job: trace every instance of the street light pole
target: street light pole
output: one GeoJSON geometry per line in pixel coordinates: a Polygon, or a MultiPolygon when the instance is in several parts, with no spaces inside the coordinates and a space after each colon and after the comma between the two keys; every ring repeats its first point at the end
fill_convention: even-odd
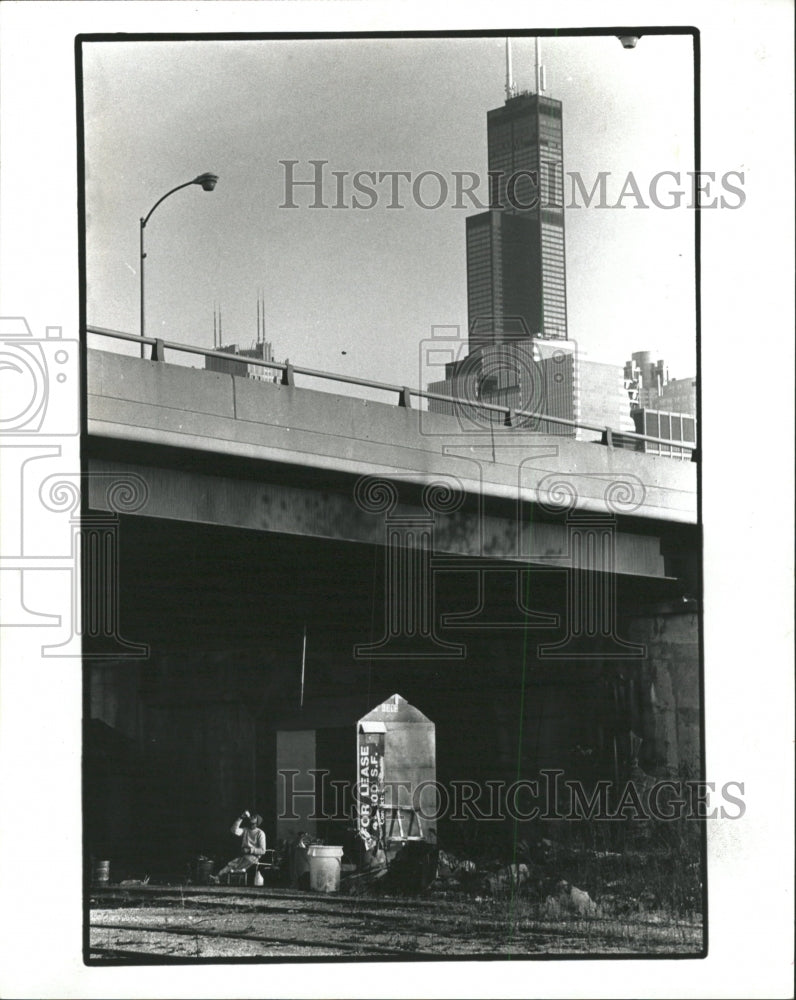
{"type": "Polygon", "coordinates": [[[203,173],[192,180],[177,186],[166,193],[155,203],[146,216],[140,218],[140,247],[139,252],[140,296],[140,335],[142,339],[141,348],[141,358],[145,358],[145,346],[143,342],[145,335],[145,278],[144,274],[146,253],[144,247],[144,233],[146,225],[155,210],[164,200],[177,191],[194,184],[199,185],[206,191],[213,191],[218,180],[217,175],[210,173],[203,173]]]}
{"type": "Polygon", "coordinates": [[[144,292],[145,285],[144,272],[144,263],[146,255],[144,249],[144,236],[145,220],[142,216],[140,219],[140,260],[139,264],[140,286],[140,334],[142,341],[140,348],[141,359],[145,358],[145,346],[143,342],[145,335],[145,315],[144,292]]]}

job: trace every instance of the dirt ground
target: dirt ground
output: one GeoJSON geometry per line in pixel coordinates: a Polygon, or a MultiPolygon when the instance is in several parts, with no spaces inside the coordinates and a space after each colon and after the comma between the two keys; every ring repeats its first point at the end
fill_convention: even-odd
{"type": "Polygon", "coordinates": [[[536,955],[611,954],[699,954],[702,949],[702,923],[650,913],[627,919],[567,916],[547,920],[523,898],[406,898],[327,895],[276,888],[249,888],[162,886],[108,887],[91,891],[89,916],[90,962],[152,962],[228,958],[271,959],[372,957],[380,960],[454,956],[499,956],[505,958],[536,955]]]}

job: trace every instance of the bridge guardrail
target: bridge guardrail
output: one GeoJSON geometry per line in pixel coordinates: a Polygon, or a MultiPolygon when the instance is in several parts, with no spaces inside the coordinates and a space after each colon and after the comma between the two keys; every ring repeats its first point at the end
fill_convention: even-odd
{"type": "Polygon", "coordinates": [[[143,353],[145,344],[152,347],[151,361],[165,362],[165,350],[218,358],[281,372],[283,385],[295,385],[295,375],[300,375],[390,392],[398,394],[398,406],[411,408],[412,398],[440,401],[463,407],[472,407],[501,414],[507,427],[520,418],[531,418],[562,426],[599,432],[602,436],[602,442],[610,448],[615,448],[615,439],[643,442],[690,451],[692,461],[697,461],[697,443],[669,440],[626,431],[617,431],[608,426],[541,414],[497,404],[486,403],[390,383],[386,383],[294,365],[289,362],[264,361],[211,349],[148,337],[91,325],[86,325],[86,333],[139,344],[143,353]]]}

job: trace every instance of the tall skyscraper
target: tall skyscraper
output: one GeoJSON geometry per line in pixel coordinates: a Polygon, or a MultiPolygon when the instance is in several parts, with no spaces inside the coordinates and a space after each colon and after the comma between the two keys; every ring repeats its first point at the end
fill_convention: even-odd
{"type": "MultiPolygon", "coordinates": [[[[428,386],[432,391],[564,419],[576,420],[575,366],[574,345],[567,341],[566,281],[565,261],[562,102],[544,96],[543,74],[537,60],[537,93],[517,92],[511,80],[510,53],[507,45],[506,104],[487,113],[488,166],[490,181],[490,209],[466,219],[466,235],[469,354],[446,365],[445,378],[428,386]]],[[[557,434],[573,434],[572,427],[540,420],[525,422],[528,429],[557,434]]],[[[451,406],[440,401],[429,405],[438,412],[455,412],[451,406]]],[[[485,411],[484,420],[499,419],[485,411]]]]}
{"type": "MultiPolygon", "coordinates": [[[[445,378],[429,384],[429,390],[467,401],[458,405],[439,400],[430,401],[429,409],[458,416],[464,428],[505,419],[477,404],[490,404],[537,415],[520,421],[525,429],[542,433],[573,436],[580,440],[600,440],[599,431],[548,420],[544,417],[608,427],[620,433],[635,430],[631,406],[674,410],[695,413],[694,379],[682,385],[670,382],[663,362],[654,363],[649,352],[638,353],[623,367],[586,359],[568,336],[566,282],[562,103],[544,95],[544,78],[537,58],[536,93],[517,92],[511,78],[510,50],[507,44],[506,100],[503,106],[487,112],[488,165],[490,180],[490,209],[466,219],[468,319],[468,352],[445,364],[445,378]]],[[[693,424],[661,418],[660,425],[679,435],[692,434],[693,424]]]]}
{"type": "Polygon", "coordinates": [[[467,260],[468,322],[472,348],[485,343],[498,343],[518,338],[516,318],[524,322],[525,336],[567,339],[564,215],[562,103],[541,94],[522,93],[509,96],[502,107],[487,112],[488,166],[490,178],[490,210],[467,219],[467,260]]]}

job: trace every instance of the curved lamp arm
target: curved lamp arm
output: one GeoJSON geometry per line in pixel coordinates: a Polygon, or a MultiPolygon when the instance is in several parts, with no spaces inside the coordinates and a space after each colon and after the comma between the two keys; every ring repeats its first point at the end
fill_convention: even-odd
{"type": "MultiPolygon", "coordinates": [[[[179,185],[167,192],[157,201],[146,215],[140,218],[140,248],[139,255],[140,295],[140,333],[142,340],[145,335],[144,265],[146,255],[144,247],[144,229],[149,219],[159,205],[172,194],[181,189],[195,184],[199,185],[207,192],[213,191],[218,180],[218,176],[208,172],[200,175],[190,181],[179,185]]],[[[141,357],[144,358],[144,343],[141,347],[141,357]]]]}
{"type": "Polygon", "coordinates": [[[145,227],[149,219],[155,210],[164,200],[177,191],[188,186],[196,184],[200,185],[206,191],[213,191],[218,180],[218,176],[211,173],[204,173],[190,181],[177,186],[166,193],[155,203],[146,216],[141,218],[141,228],[145,227]]]}

